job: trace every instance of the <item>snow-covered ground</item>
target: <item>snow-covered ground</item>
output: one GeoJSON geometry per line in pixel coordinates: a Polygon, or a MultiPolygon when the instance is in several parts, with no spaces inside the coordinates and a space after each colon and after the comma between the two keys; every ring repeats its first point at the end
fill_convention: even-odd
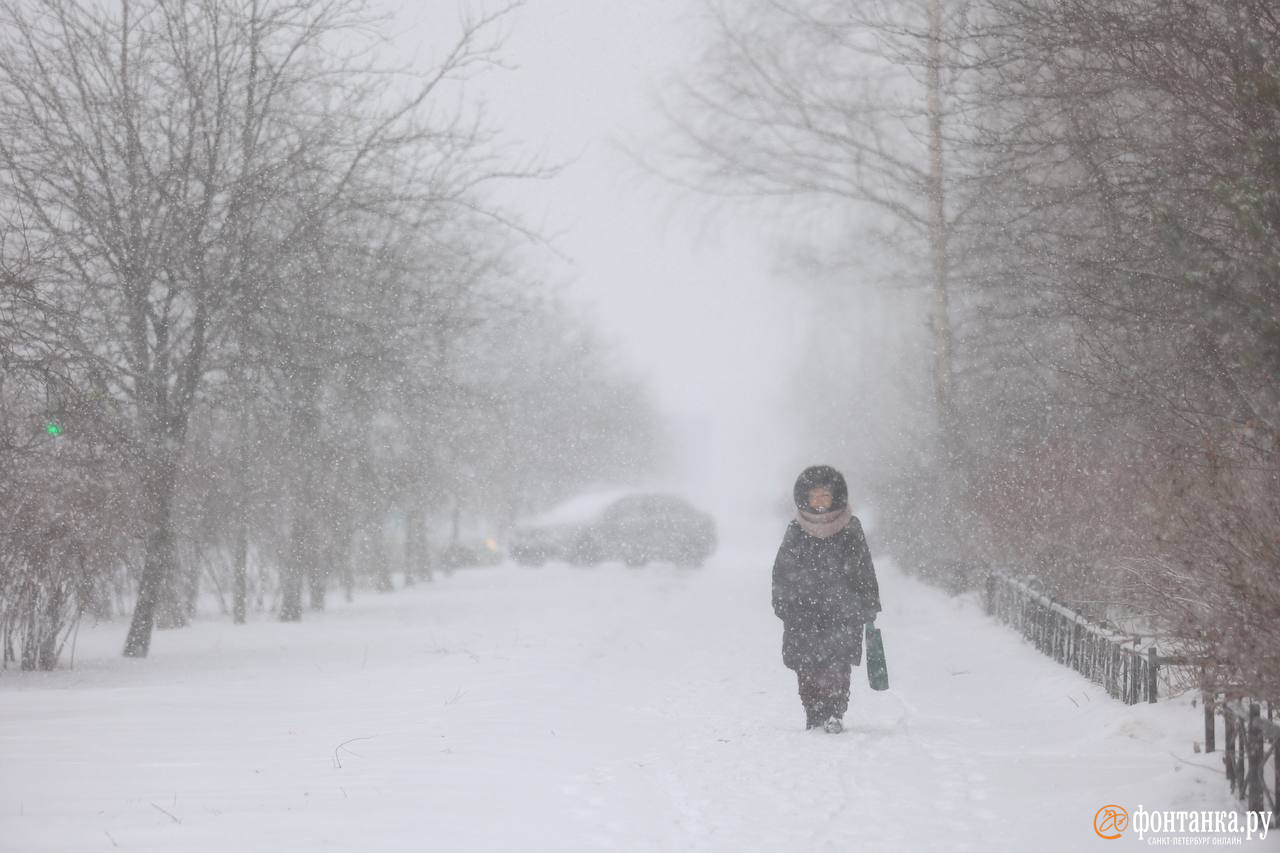
{"type": "Polygon", "coordinates": [[[779,663],[780,626],[769,609],[769,570],[780,526],[726,533],[723,551],[703,570],[499,566],[471,571],[384,597],[372,593],[294,626],[265,621],[238,628],[209,619],[185,631],[157,633],[148,661],[119,659],[124,623],[82,630],[74,670],[45,674],[0,673],[0,851],[370,851],[535,850],[756,851],[1078,850],[1139,845],[1131,832],[1116,843],[1096,837],[1092,817],[1105,804],[1152,809],[1232,809],[1217,755],[1194,754],[1201,716],[1184,701],[1127,708],[979,614],[976,607],[903,576],[881,559],[885,638],[894,688],[873,694],[858,669],[846,734],[806,733],[792,675],[779,663]]]}

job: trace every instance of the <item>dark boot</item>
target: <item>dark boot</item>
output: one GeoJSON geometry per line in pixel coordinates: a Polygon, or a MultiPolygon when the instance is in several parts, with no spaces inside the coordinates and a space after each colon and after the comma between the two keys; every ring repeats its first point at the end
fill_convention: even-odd
{"type": "Polygon", "coordinates": [[[847,711],[850,691],[851,666],[847,664],[834,664],[806,670],[800,677],[801,695],[810,714],[810,728],[822,728],[831,734],[843,731],[842,718],[847,711]]]}

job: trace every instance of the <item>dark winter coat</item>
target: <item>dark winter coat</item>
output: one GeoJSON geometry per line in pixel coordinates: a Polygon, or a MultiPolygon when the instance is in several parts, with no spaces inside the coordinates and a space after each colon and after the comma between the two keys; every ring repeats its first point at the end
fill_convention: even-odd
{"type": "Polygon", "coordinates": [[[846,528],[826,539],[807,534],[795,520],[788,526],[774,564],[772,594],[773,611],[784,622],[783,659],[785,666],[794,670],[832,665],[861,663],[863,628],[881,609],[878,585],[870,553],[859,521],[854,517],[846,528]]]}

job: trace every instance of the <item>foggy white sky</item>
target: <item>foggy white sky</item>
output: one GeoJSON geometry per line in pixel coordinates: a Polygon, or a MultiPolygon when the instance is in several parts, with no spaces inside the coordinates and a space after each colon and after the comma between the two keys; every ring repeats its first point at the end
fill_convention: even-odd
{"type": "MultiPolygon", "coordinates": [[[[603,334],[653,387],[661,404],[670,415],[680,443],[679,477],[692,489],[749,487],[763,475],[761,462],[777,449],[779,388],[788,365],[787,344],[804,322],[800,298],[771,286],[769,243],[758,224],[721,213],[709,224],[656,179],[641,173],[618,145],[639,149],[663,132],[654,96],[664,80],[691,60],[697,39],[689,14],[694,0],[531,0],[507,21],[504,60],[515,68],[486,75],[481,84],[492,121],[525,150],[570,165],[551,181],[512,188],[510,200],[547,233],[572,266],[545,252],[548,277],[569,282],[570,292],[603,334]]],[[[456,22],[452,7],[448,17],[418,0],[384,0],[394,17],[401,48],[420,57],[439,43],[441,26],[456,22]]]]}

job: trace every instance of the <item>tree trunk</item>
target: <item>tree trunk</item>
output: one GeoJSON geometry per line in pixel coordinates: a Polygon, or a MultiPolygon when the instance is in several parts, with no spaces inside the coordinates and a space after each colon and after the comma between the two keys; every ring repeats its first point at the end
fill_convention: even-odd
{"type": "Polygon", "coordinates": [[[291,433],[299,464],[299,479],[293,499],[289,549],[282,575],[282,601],[280,617],[282,621],[299,621],[303,618],[302,592],[304,579],[311,579],[316,571],[316,543],[314,453],[318,428],[319,369],[312,367],[295,367],[294,377],[298,387],[292,401],[290,420],[291,433]]]}
{"type": "Polygon", "coordinates": [[[326,561],[322,562],[319,558],[320,552],[313,543],[311,547],[314,557],[308,565],[309,607],[314,611],[324,611],[327,588],[327,582],[331,564],[326,561]]]}
{"type": "Polygon", "coordinates": [[[948,286],[948,229],[946,221],[942,89],[942,0],[928,0],[929,41],[926,81],[930,163],[928,185],[929,214],[928,219],[928,238],[930,246],[933,301],[932,322],[934,337],[934,381],[938,420],[945,436],[953,431],[953,409],[951,397],[952,373],[952,346],[948,286]]]}
{"type": "Polygon", "coordinates": [[[248,528],[247,521],[243,516],[244,512],[243,505],[240,510],[242,517],[237,520],[237,529],[234,562],[233,611],[233,619],[235,624],[245,624],[247,616],[247,602],[248,586],[247,579],[248,528]]]}
{"type": "Polygon", "coordinates": [[[62,619],[62,610],[67,596],[60,583],[52,588],[45,609],[45,617],[41,626],[36,658],[36,667],[42,671],[51,671],[56,668],[58,653],[58,640],[62,619]]]}
{"type": "Polygon", "coordinates": [[[282,572],[282,600],[280,617],[281,621],[301,621],[303,608],[302,599],[303,581],[307,574],[310,552],[310,544],[314,536],[309,512],[304,499],[295,496],[295,509],[291,524],[289,549],[282,572]]]}
{"type": "Polygon", "coordinates": [[[241,402],[244,408],[240,421],[238,441],[238,493],[236,497],[236,536],[234,556],[233,607],[233,620],[235,624],[245,624],[247,616],[248,576],[248,555],[249,502],[247,497],[249,468],[248,459],[249,420],[247,403],[241,402]]]}
{"type": "MultiPolygon", "coordinates": [[[[335,535],[333,527],[333,502],[330,497],[335,486],[331,477],[315,470],[318,463],[311,461],[304,465],[303,481],[310,497],[306,507],[311,519],[312,541],[308,544],[309,559],[306,565],[310,610],[321,611],[325,609],[328,583],[334,569],[332,541],[335,535]]],[[[319,406],[313,403],[313,437],[319,432],[319,406]]]]}
{"type": "Polygon", "coordinates": [[[195,563],[185,563],[177,557],[176,541],[171,540],[172,556],[171,566],[168,575],[168,583],[162,588],[162,594],[156,617],[156,629],[167,630],[188,626],[196,610],[199,582],[199,573],[195,563]]]}
{"type": "Polygon", "coordinates": [[[280,622],[302,622],[302,581],[307,577],[308,569],[314,560],[315,530],[311,523],[310,507],[306,507],[306,498],[294,496],[294,508],[292,524],[289,530],[289,552],[284,561],[284,569],[280,583],[282,598],[280,602],[280,622]]]}
{"type": "Polygon", "coordinates": [[[419,505],[413,515],[413,522],[418,531],[418,542],[419,558],[416,568],[420,571],[423,578],[429,582],[434,580],[433,563],[430,538],[427,525],[427,512],[425,506],[419,505]]]}
{"type": "Polygon", "coordinates": [[[56,573],[49,568],[54,555],[51,540],[55,534],[51,530],[46,532],[46,538],[30,556],[29,569],[32,580],[26,584],[26,593],[24,605],[26,610],[25,627],[22,639],[20,668],[25,671],[52,670],[56,661],[56,637],[60,611],[64,595],[61,584],[52,582],[56,573]]]}
{"type": "Polygon", "coordinates": [[[25,626],[21,642],[20,667],[21,671],[32,671],[36,670],[37,646],[35,639],[39,629],[38,598],[33,592],[25,603],[26,613],[25,626]]]}
{"type": "Polygon", "coordinates": [[[394,589],[383,527],[379,519],[369,519],[367,529],[367,540],[369,544],[370,558],[374,564],[372,568],[375,579],[375,589],[380,592],[390,592],[394,589]]]}
{"type": "Polygon", "coordinates": [[[314,476],[309,465],[304,471],[303,478],[312,497],[307,506],[311,520],[310,524],[312,539],[307,545],[308,559],[306,566],[310,609],[314,611],[323,611],[325,607],[328,581],[334,564],[327,558],[332,552],[332,548],[327,545],[333,534],[326,523],[323,534],[316,519],[331,518],[326,500],[316,491],[323,491],[323,478],[314,476]]]}
{"type": "Polygon", "coordinates": [[[416,583],[418,571],[419,555],[418,529],[411,501],[403,513],[404,527],[404,539],[403,562],[404,580],[405,586],[410,586],[416,583]]]}
{"type": "Polygon", "coordinates": [[[332,544],[334,552],[334,558],[330,560],[331,565],[337,565],[344,592],[344,600],[350,604],[354,599],[354,569],[351,551],[353,535],[352,525],[348,517],[339,525],[338,534],[332,544]]]}
{"type": "Polygon", "coordinates": [[[126,657],[147,657],[153,630],[156,624],[158,610],[171,582],[176,558],[172,525],[172,506],[176,483],[175,465],[168,459],[150,462],[146,490],[147,506],[146,526],[148,533],[146,539],[143,573],[124,651],[126,657]]]}

